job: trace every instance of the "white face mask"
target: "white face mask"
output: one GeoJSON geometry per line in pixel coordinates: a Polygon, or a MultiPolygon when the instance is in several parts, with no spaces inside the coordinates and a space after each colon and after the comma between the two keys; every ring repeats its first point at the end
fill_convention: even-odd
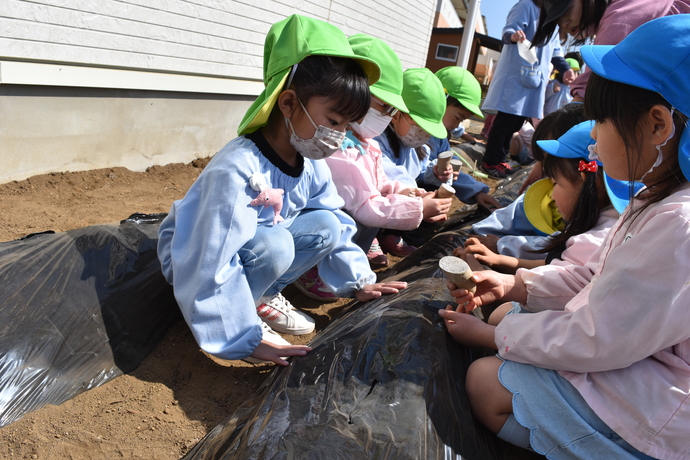
{"type": "Polygon", "coordinates": [[[345,136],[345,132],[332,129],[321,125],[317,126],[302,103],[298,100],[308,119],[316,130],[313,137],[309,139],[303,139],[297,136],[290,119],[285,117],[286,123],[292,131],[290,139],[291,144],[303,157],[315,160],[324,159],[329,157],[341,148],[345,136]]]}
{"type": "Polygon", "coordinates": [[[377,109],[370,107],[367,113],[361,123],[354,122],[350,123],[351,128],[364,139],[371,139],[383,133],[386,128],[392,119],[393,117],[380,113],[377,109]]]}
{"type": "Polygon", "coordinates": [[[664,142],[660,144],[655,146],[657,150],[657,157],[654,163],[650,169],[641,177],[640,182],[644,180],[645,176],[652,172],[652,171],[662,163],[663,159],[663,154],[661,148],[666,145],[666,144],[675,134],[675,123],[673,123],[673,116],[675,108],[673,106],[670,111],[671,115],[672,125],[672,129],[671,133],[668,137],[664,142]]]}
{"type": "Polygon", "coordinates": [[[409,129],[407,134],[404,136],[398,136],[401,142],[406,146],[410,148],[418,148],[427,143],[432,136],[416,124],[412,125],[407,120],[404,115],[402,117],[408,125],[409,129]]]}

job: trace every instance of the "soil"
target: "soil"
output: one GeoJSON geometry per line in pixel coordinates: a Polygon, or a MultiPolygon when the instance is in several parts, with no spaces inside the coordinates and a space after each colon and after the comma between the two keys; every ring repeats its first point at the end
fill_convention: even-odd
{"type": "MultiPolygon", "coordinates": [[[[154,460],[180,458],[214,427],[229,415],[256,390],[274,366],[249,364],[243,361],[222,361],[210,358],[200,350],[184,321],[174,325],[155,349],[136,370],[86,392],[59,406],[45,406],[0,429],[0,458],[60,460],[142,458],[154,460]]],[[[173,201],[182,198],[209,160],[199,159],[191,163],[151,167],[145,172],[133,172],[124,168],[103,169],[84,172],[54,173],[0,185],[0,217],[4,223],[0,230],[0,242],[15,239],[30,233],[47,230],[62,231],[121,220],[136,212],[147,213],[168,212],[173,201]]],[[[316,319],[316,332],[301,336],[285,336],[293,343],[307,343],[351,301],[347,298],[331,304],[321,304],[307,298],[290,285],[282,294],[316,319]]],[[[468,131],[478,133],[482,124],[475,123],[468,131]]]]}

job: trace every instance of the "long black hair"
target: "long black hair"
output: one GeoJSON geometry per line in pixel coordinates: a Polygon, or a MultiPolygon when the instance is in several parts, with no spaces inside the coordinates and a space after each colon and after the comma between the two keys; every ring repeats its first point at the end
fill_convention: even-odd
{"type": "MultiPolygon", "coordinates": [[[[612,81],[592,73],[589,79],[585,93],[585,111],[588,117],[598,122],[609,120],[621,137],[625,146],[627,156],[629,175],[628,181],[632,182],[639,174],[639,162],[642,151],[642,142],[643,132],[640,125],[642,117],[655,105],[662,105],[671,110],[672,105],[658,93],[637,87],[612,81]]],[[[661,201],[672,193],[681,185],[687,182],[679,166],[677,156],[665,160],[667,167],[654,183],[647,184],[647,192],[640,198],[643,202],[630,217],[636,216],[649,205],[661,201]]],[[[673,116],[678,137],[688,123],[688,117],[676,110],[673,116]]],[[[634,192],[631,184],[630,193],[631,199],[634,192]]]]}
{"type": "Polygon", "coordinates": [[[350,120],[359,120],[365,116],[370,105],[370,95],[368,79],[362,67],[355,61],[351,59],[320,55],[313,55],[305,58],[297,66],[290,86],[295,92],[300,101],[306,105],[311,97],[327,97],[332,101],[331,110],[342,115],[350,120]]]}
{"type": "MultiPolygon", "coordinates": [[[[585,177],[581,187],[573,210],[562,232],[549,237],[547,244],[538,251],[547,253],[547,264],[555,257],[559,257],[566,248],[566,242],[572,237],[587,232],[597,224],[601,210],[612,205],[605,190],[602,167],[595,172],[585,171],[585,177]]],[[[543,171],[546,176],[558,180],[565,180],[575,184],[581,180],[581,174],[578,170],[580,159],[562,158],[547,154],[543,164],[543,171]]]]}
{"type": "MultiPolygon", "coordinates": [[[[598,29],[600,21],[612,0],[581,0],[582,4],[582,12],[580,21],[578,28],[581,34],[592,26],[595,34],[598,29]]],[[[541,6],[540,17],[536,32],[532,40],[532,46],[543,46],[550,41],[556,30],[558,19],[552,21],[548,24],[544,25],[547,15],[544,6],[541,6]]],[[[575,40],[574,45],[581,45],[585,43],[585,38],[575,40]]]]}

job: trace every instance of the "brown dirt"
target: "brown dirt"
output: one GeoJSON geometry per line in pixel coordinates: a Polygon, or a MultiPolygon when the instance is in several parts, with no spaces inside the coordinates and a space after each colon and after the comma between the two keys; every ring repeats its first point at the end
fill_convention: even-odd
{"type": "MultiPolygon", "coordinates": [[[[217,361],[201,352],[185,323],[181,322],[173,326],[162,341],[135,371],[80,395],[58,406],[46,406],[0,429],[0,458],[61,460],[140,458],[165,460],[180,458],[210,430],[232,413],[261,383],[274,366],[249,364],[242,361],[217,361]]],[[[146,172],[133,172],[121,167],[73,173],[55,173],[0,185],[0,217],[4,223],[0,231],[0,241],[12,240],[33,232],[48,230],[62,231],[120,220],[135,212],[148,213],[167,212],[174,200],[181,198],[209,160],[201,158],[188,165],[176,164],[150,167],[146,172]]],[[[292,343],[306,343],[349,303],[349,298],[330,304],[321,304],[306,298],[290,285],[284,292],[286,297],[316,319],[316,333],[300,336],[286,336],[292,343]]]]}

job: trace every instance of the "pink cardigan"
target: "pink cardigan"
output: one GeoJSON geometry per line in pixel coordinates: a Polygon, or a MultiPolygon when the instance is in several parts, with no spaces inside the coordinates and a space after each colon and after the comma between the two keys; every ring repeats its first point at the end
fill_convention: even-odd
{"type": "MultiPolygon", "coordinates": [[[[613,45],[617,44],[630,33],[642,24],[657,18],[669,15],[690,13],[690,0],[612,0],[601,19],[594,40],[594,45],[613,45]]],[[[584,98],[585,89],[591,70],[586,70],[570,85],[572,97],[584,98]]],[[[659,43],[659,48],[663,52],[663,43],[659,43]]],[[[588,35],[595,35],[593,31],[588,35]]]]}
{"type": "Polygon", "coordinates": [[[366,149],[366,154],[362,154],[357,148],[351,147],[337,152],[325,160],[331,171],[333,180],[339,194],[345,202],[344,209],[358,222],[369,227],[374,227],[401,230],[411,230],[419,227],[423,217],[423,203],[421,198],[398,194],[402,190],[410,187],[400,182],[389,180],[384,172],[382,164],[382,154],[378,143],[370,138],[367,144],[362,144],[366,149]]]}
{"type": "Polygon", "coordinates": [[[686,185],[661,202],[651,205],[632,221],[623,222],[631,207],[611,229],[600,249],[592,257],[595,264],[592,279],[562,310],[546,310],[535,313],[508,315],[496,328],[494,337],[502,358],[559,371],[580,393],[597,415],[618,434],[637,449],[655,458],[677,460],[690,458],[690,291],[690,184],[686,185]]]}
{"type": "Polygon", "coordinates": [[[610,230],[619,218],[618,212],[611,206],[602,211],[595,227],[585,233],[569,238],[566,244],[566,248],[559,259],[555,259],[549,264],[530,269],[519,269],[516,274],[527,287],[528,297],[524,309],[534,312],[544,310],[562,310],[569,301],[591,281],[598,259],[597,253],[610,230]]]}

